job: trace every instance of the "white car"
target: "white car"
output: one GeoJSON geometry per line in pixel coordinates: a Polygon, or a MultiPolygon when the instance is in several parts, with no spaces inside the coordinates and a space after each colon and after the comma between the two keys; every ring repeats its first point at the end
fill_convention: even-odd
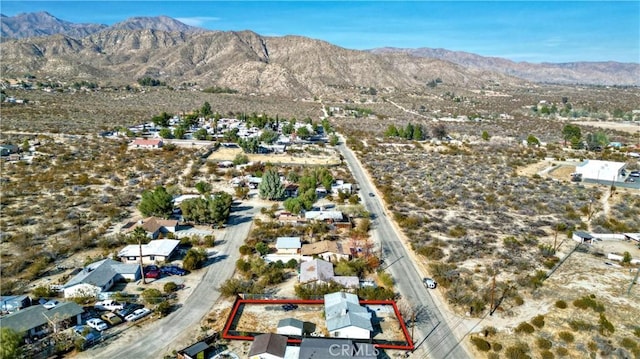
{"type": "Polygon", "coordinates": [[[47,309],[51,309],[55,307],[60,304],[60,302],[56,300],[50,300],[43,304],[43,307],[47,309]]]}
{"type": "Polygon", "coordinates": [[[131,322],[138,320],[143,317],[151,313],[151,310],[147,308],[143,308],[135,310],[132,314],[126,315],[125,320],[131,322]]]}
{"type": "Polygon", "coordinates": [[[100,310],[114,311],[123,309],[125,305],[114,300],[105,300],[103,301],[99,301],[95,303],[94,308],[100,310]]]}
{"type": "Polygon", "coordinates": [[[90,327],[99,331],[102,331],[108,328],[108,325],[102,319],[96,318],[92,318],[88,320],[87,320],[86,324],[90,327]]]}
{"type": "Polygon", "coordinates": [[[423,282],[426,287],[430,289],[435,289],[437,285],[437,282],[431,278],[423,278],[423,282]]]}

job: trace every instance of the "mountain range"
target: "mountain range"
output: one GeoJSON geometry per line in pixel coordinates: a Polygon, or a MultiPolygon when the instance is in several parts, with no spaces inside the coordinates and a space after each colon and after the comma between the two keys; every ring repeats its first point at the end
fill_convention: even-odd
{"type": "Polygon", "coordinates": [[[528,82],[611,85],[640,85],[640,64],[608,62],[585,62],[561,64],[532,64],[439,49],[407,49],[385,48],[366,51],[345,49],[324,41],[298,36],[268,37],[249,31],[212,31],[190,26],[168,17],[135,17],[110,26],[95,24],[76,24],[60,20],[46,12],[0,17],[2,34],[0,70],[5,76],[31,74],[50,78],[96,80],[127,83],[141,77],[149,76],[174,84],[191,81],[203,86],[228,87],[242,92],[294,96],[323,94],[344,87],[363,87],[413,89],[437,79],[448,85],[478,88],[491,84],[526,86],[528,82]]]}

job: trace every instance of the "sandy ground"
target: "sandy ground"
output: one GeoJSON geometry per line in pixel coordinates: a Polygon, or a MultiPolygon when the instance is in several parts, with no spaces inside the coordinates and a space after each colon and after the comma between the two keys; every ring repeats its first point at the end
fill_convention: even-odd
{"type": "Polygon", "coordinates": [[[640,123],[620,122],[593,121],[577,121],[572,123],[577,125],[597,127],[601,128],[608,129],[616,130],[631,133],[636,133],[640,134],[640,123]]]}
{"type": "MultiPolygon", "coordinates": [[[[334,155],[322,155],[298,154],[294,155],[286,154],[249,154],[247,155],[250,161],[254,162],[286,164],[309,165],[335,165],[340,164],[340,160],[336,152],[334,155]]],[[[243,153],[242,149],[238,148],[226,148],[222,147],[213,152],[208,158],[208,160],[215,161],[232,161],[239,154],[243,153]]]]}

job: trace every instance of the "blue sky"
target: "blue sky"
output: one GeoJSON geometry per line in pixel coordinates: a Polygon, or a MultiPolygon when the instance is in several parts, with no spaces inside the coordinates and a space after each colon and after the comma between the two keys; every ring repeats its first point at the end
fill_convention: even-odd
{"type": "Polygon", "coordinates": [[[323,40],[350,49],[367,49],[387,46],[407,48],[427,47],[470,52],[486,56],[502,57],[517,61],[539,62],[612,61],[640,63],[640,1],[465,1],[280,1],[80,1],[0,1],[0,10],[4,15],[11,16],[24,12],[47,11],[60,19],[73,22],[113,24],[129,17],[167,15],[188,24],[214,30],[251,30],[266,36],[299,35],[323,40]]]}

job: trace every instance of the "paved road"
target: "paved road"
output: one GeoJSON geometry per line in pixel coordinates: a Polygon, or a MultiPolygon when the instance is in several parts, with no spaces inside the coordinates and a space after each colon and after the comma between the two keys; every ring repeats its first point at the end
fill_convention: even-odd
{"type": "Polygon", "coordinates": [[[368,179],[362,166],[352,151],[345,146],[343,141],[338,147],[360,187],[363,200],[367,208],[374,217],[374,234],[378,239],[382,249],[384,264],[395,280],[397,289],[403,298],[415,309],[417,313],[414,341],[421,349],[415,353],[422,353],[426,357],[435,359],[446,358],[460,359],[469,357],[466,351],[461,346],[437,307],[430,293],[422,283],[422,277],[414,262],[410,258],[406,249],[388,218],[384,213],[382,202],[377,195],[370,197],[369,193],[376,193],[374,185],[368,179]]]}
{"type": "Polygon", "coordinates": [[[96,347],[82,353],[77,358],[133,358],[137,359],[150,358],[161,358],[170,351],[172,343],[177,342],[189,343],[194,341],[192,329],[199,328],[199,322],[211,309],[220,296],[217,289],[224,281],[232,276],[235,269],[235,263],[239,256],[239,248],[248,236],[254,215],[258,212],[259,208],[242,203],[231,215],[227,229],[221,245],[215,247],[216,257],[211,258],[205,274],[198,285],[186,300],[183,306],[165,318],[139,328],[135,327],[128,328],[123,337],[107,344],[96,347]],[[140,331],[140,336],[130,335],[131,330],[140,331]]]}

